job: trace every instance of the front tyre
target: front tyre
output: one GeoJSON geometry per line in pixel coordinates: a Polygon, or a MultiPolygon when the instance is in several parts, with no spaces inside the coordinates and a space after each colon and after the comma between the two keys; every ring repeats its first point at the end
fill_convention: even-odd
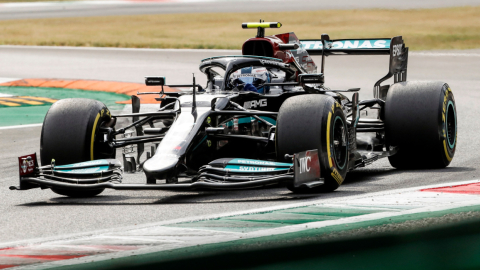
{"type": "MultiPolygon", "coordinates": [[[[45,117],[42,129],[40,147],[40,157],[42,165],[49,165],[54,158],[56,165],[61,165],[87,161],[96,159],[111,158],[115,158],[115,150],[104,143],[100,143],[96,138],[98,131],[101,126],[112,125],[113,121],[109,110],[102,102],[88,99],[63,99],[54,103],[50,108],[45,117]]],[[[64,189],[51,189],[58,194],[73,197],[91,197],[99,194],[105,189],[80,191],[64,189]]]]}
{"type": "Polygon", "coordinates": [[[401,169],[416,169],[443,168],[449,165],[455,154],[457,139],[457,126],[456,107],[453,94],[448,84],[441,82],[414,82],[395,83],[388,91],[385,106],[385,134],[388,146],[398,146],[398,152],[389,158],[390,163],[393,167],[401,169]]]}
{"type": "Polygon", "coordinates": [[[339,103],[329,96],[317,94],[312,94],[308,95],[302,95],[289,98],[282,104],[278,114],[276,132],[276,140],[277,160],[284,161],[285,154],[292,154],[308,150],[318,149],[321,171],[321,177],[324,177],[325,184],[311,189],[299,189],[292,186],[287,186],[291,191],[299,193],[330,192],[338,188],[344,180],[348,169],[348,142],[347,123],[342,109],[339,103]]]}

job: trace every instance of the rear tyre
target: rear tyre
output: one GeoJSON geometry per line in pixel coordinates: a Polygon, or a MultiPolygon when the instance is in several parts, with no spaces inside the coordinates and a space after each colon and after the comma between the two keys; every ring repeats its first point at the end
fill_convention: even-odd
{"type": "MultiPolygon", "coordinates": [[[[40,147],[40,157],[42,165],[49,165],[52,159],[55,159],[55,165],[61,165],[82,162],[96,159],[111,158],[115,158],[115,150],[100,142],[96,142],[95,137],[100,127],[112,123],[111,114],[107,107],[101,102],[95,100],[85,99],[64,99],[56,102],[50,108],[45,117],[42,129],[40,147]]],[[[58,194],[73,197],[91,197],[99,194],[105,189],[79,191],[75,190],[59,189],[51,189],[58,194]]]]}
{"type": "Polygon", "coordinates": [[[289,98],[283,103],[279,111],[276,129],[276,142],[277,160],[284,161],[285,154],[292,154],[308,150],[318,149],[321,172],[321,177],[324,178],[325,184],[311,189],[299,189],[292,186],[286,186],[292,191],[298,193],[308,193],[331,192],[338,188],[344,180],[348,169],[348,148],[347,123],[342,109],[339,103],[329,96],[317,94],[302,95],[289,98]]]}
{"type": "Polygon", "coordinates": [[[441,82],[403,82],[392,85],[388,91],[385,106],[385,134],[388,146],[398,146],[398,152],[394,155],[389,157],[390,164],[394,167],[400,169],[416,169],[443,168],[449,165],[454,156],[456,148],[457,132],[456,106],[453,94],[448,84],[441,82]]]}

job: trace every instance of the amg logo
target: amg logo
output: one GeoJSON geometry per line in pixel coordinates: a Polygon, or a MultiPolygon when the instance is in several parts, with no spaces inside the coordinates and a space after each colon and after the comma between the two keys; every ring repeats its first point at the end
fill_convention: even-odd
{"type": "Polygon", "coordinates": [[[398,45],[393,45],[393,57],[398,56],[402,54],[402,45],[404,44],[396,44],[398,45]]]}
{"type": "Polygon", "coordinates": [[[309,156],[305,156],[307,157],[300,158],[299,161],[300,165],[299,168],[299,172],[300,174],[311,171],[310,170],[310,166],[307,164],[311,161],[311,157],[309,156]]]}
{"type": "Polygon", "coordinates": [[[245,102],[243,107],[246,109],[261,107],[266,107],[267,105],[267,99],[260,99],[262,100],[257,100],[247,101],[245,102]]]}

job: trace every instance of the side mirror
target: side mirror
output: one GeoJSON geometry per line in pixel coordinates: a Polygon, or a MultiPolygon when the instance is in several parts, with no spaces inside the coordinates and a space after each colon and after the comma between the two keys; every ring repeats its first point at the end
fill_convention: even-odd
{"type": "Polygon", "coordinates": [[[280,50],[294,50],[299,48],[299,45],[295,43],[291,43],[287,44],[280,44],[278,45],[280,50]]]}
{"type": "Polygon", "coordinates": [[[164,77],[145,77],[145,84],[148,86],[164,86],[165,84],[166,78],[164,77]]]}
{"type": "Polygon", "coordinates": [[[213,99],[211,105],[212,111],[218,110],[222,110],[226,108],[230,100],[229,98],[225,97],[220,97],[213,99]]]}

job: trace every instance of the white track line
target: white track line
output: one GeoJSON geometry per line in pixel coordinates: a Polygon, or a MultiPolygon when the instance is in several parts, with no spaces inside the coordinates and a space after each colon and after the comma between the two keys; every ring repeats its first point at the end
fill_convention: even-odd
{"type": "Polygon", "coordinates": [[[10,126],[0,127],[0,130],[17,129],[22,128],[39,127],[43,125],[43,123],[38,123],[40,124],[32,124],[22,125],[10,126]]]}
{"type": "Polygon", "coordinates": [[[5,83],[7,82],[20,80],[20,78],[1,78],[0,76],[0,83],[5,83]]]}

